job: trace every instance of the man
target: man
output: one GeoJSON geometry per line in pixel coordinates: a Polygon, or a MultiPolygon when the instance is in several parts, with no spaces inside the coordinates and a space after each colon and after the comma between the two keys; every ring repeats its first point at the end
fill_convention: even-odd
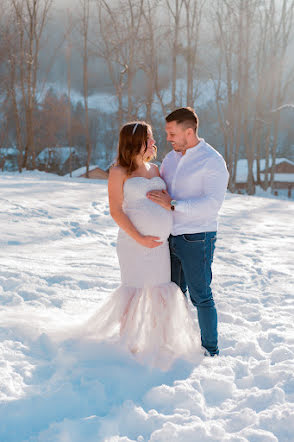
{"type": "Polygon", "coordinates": [[[188,287],[192,303],[197,308],[202,344],[206,356],[218,355],[217,314],[210,285],[212,278],[211,267],[215,246],[217,226],[217,216],[226,192],[229,176],[224,159],[217,151],[198,136],[198,117],[191,107],[177,109],[166,117],[166,126],[167,140],[173,145],[173,150],[167,154],[162,163],[161,174],[167,185],[167,191],[152,191],[147,194],[148,198],[165,208],[173,211],[173,227],[169,242],[170,247],[172,279],[185,293],[188,287]]]}

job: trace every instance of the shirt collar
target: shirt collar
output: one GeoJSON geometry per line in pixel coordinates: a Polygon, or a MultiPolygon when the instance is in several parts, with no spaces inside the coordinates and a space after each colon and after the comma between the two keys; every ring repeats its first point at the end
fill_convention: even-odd
{"type": "Polygon", "coordinates": [[[199,138],[200,142],[196,145],[186,150],[185,156],[184,154],[183,156],[181,152],[177,152],[173,150],[174,157],[178,160],[187,156],[187,154],[189,155],[194,152],[194,153],[198,151],[203,145],[205,142],[206,141],[202,138],[199,138]]]}
{"type": "Polygon", "coordinates": [[[186,150],[186,151],[185,155],[190,155],[192,153],[197,151],[201,148],[205,141],[203,138],[199,138],[200,142],[196,145],[186,150]]]}

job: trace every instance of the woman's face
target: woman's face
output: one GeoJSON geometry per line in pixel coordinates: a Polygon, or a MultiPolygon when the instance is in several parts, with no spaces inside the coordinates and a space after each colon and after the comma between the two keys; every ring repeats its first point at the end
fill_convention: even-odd
{"type": "Polygon", "coordinates": [[[148,128],[147,133],[147,150],[145,145],[142,145],[140,153],[143,158],[144,161],[147,161],[149,157],[150,158],[153,158],[156,152],[155,141],[153,137],[152,131],[148,128]],[[146,152],[145,150],[146,148],[146,152]]]}

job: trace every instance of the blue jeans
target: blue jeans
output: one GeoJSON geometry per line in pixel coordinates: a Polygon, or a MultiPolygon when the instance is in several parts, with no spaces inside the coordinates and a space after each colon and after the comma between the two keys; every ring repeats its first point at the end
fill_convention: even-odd
{"type": "Polygon", "coordinates": [[[191,300],[193,304],[197,309],[199,325],[200,325],[202,346],[206,348],[211,355],[219,354],[217,339],[218,341],[217,324],[217,314],[210,285],[212,278],[211,265],[213,261],[213,257],[216,239],[216,232],[202,232],[204,233],[186,234],[169,237],[169,242],[171,258],[171,279],[180,287],[185,295],[188,287],[191,300]]]}

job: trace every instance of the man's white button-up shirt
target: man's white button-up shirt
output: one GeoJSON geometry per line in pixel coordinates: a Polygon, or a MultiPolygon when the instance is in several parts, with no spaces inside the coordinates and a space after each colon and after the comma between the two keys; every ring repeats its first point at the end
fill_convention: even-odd
{"type": "Polygon", "coordinates": [[[172,151],[167,154],[162,163],[160,171],[162,177],[167,185],[167,189],[170,195],[177,203],[173,212],[173,224],[172,235],[176,235],[193,233],[217,231],[217,220],[218,212],[223,202],[227,187],[229,175],[227,169],[224,159],[213,147],[206,143],[204,139],[200,139],[200,142],[194,147],[187,149],[185,154],[178,152],[172,151]]]}

